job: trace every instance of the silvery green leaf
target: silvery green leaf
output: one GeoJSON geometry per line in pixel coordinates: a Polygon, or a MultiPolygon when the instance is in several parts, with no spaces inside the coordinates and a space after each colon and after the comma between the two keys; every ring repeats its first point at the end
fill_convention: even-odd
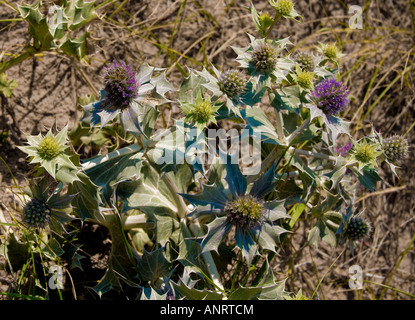
{"type": "Polygon", "coordinates": [[[177,259],[185,268],[186,272],[190,272],[195,273],[203,277],[203,273],[201,271],[203,270],[205,274],[209,274],[205,269],[205,263],[200,254],[201,252],[200,241],[193,236],[185,222],[181,220],[180,224],[181,240],[179,244],[179,253],[177,259]]]}
{"type": "Polygon", "coordinates": [[[263,288],[261,287],[238,287],[238,288],[231,292],[227,299],[230,300],[244,300],[244,301],[257,299],[256,298],[261,294],[263,288]]]}
{"type": "Polygon", "coordinates": [[[279,111],[284,110],[292,111],[298,114],[301,113],[299,109],[301,102],[301,93],[300,89],[298,85],[293,85],[295,86],[291,86],[273,91],[270,95],[271,99],[271,105],[279,111]]]}
{"type": "Polygon", "coordinates": [[[195,103],[197,97],[206,90],[203,85],[207,84],[207,80],[203,77],[199,75],[192,71],[191,71],[189,76],[183,80],[180,86],[178,97],[178,101],[186,102],[191,104],[195,103]]]}
{"type": "Polygon", "coordinates": [[[168,213],[177,213],[177,208],[174,201],[171,197],[171,195],[165,184],[160,178],[158,172],[145,162],[141,168],[141,177],[139,180],[131,181],[127,181],[117,186],[117,194],[123,204],[123,212],[135,208],[147,213],[157,208],[168,213]]]}
{"type": "Polygon", "coordinates": [[[351,168],[354,173],[358,178],[361,184],[373,192],[376,188],[377,182],[382,181],[382,178],[377,174],[376,170],[365,167],[363,170],[363,174],[359,172],[356,168],[351,168]]]}
{"type": "Polygon", "coordinates": [[[53,37],[50,32],[46,17],[44,17],[40,11],[41,2],[39,1],[32,5],[18,6],[18,9],[23,19],[29,23],[29,32],[33,39],[33,45],[36,49],[43,50],[50,50],[53,37]]]}
{"type": "Polygon", "coordinates": [[[160,294],[155,290],[151,287],[144,287],[140,296],[140,300],[160,300],[162,301],[167,300],[167,294],[160,294]]]}
{"type": "Polygon", "coordinates": [[[258,108],[248,108],[241,111],[243,118],[248,122],[247,129],[257,130],[261,135],[261,141],[265,143],[278,144],[282,144],[278,137],[278,135],[275,128],[270,121],[262,109],[258,108]]]}
{"type": "Polygon", "coordinates": [[[137,180],[141,175],[140,171],[142,166],[142,162],[143,150],[136,150],[129,146],[107,155],[94,157],[84,162],[84,170],[94,184],[101,188],[101,193],[106,199],[110,199],[113,195],[114,187],[121,182],[132,180],[137,180]]]}
{"type": "Polygon", "coordinates": [[[202,253],[204,252],[213,251],[218,252],[218,247],[223,240],[226,234],[230,232],[232,225],[226,222],[227,218],[226,216],[224,217],[218,217],[207,225],[208,231],[206,235],[203,239],[201,246],[202,246],[202,253]]]}
{"type": "Polygon", "coordinates": [[[164,208],[162,207],[156,207],[146,206],[140,210],[145,212],[147,217],[147,222],[155,224],[151,231],[153,235],[153,242],[156,242],[164,247],[168,241],[171,241],[175,232],[179,227],[179,223],[175,215],[174,215],[164,208]]]}
{"type": "Polygon", "coordinates": [[[81,172],[77,174],[80,180],[81,181],[76,181],[68,186],[68,193],[76,195],[71,202],[75,212],[83,221],[87,219],[92,219],[96,221],[101,221],[101,222],[105,220],[100,210],[100,206],[102,205],[102,199],[97,186],[91,182],[88,176],[81,172]]]}
{"type": "Polygon", "coordinates": [[[183,298],[187,300],[223,300],[223,294],[219,292],[213,291],[206,289],[201,290],[193,288],[189,288],[180,278],[177,284],[175,281],[170,281],[172,286],[174,290],[176,299],[180,299],[183,298]]]}
{"type": "Polygon", "coordinates": [[[242,229],[237,227],[236,229],[235,227],[235,237],[236,245],[240,250],[241,248],[242,256],[248,265],[250,265],[255,255],[257,254],[258,250],[257,244],[255,240],[256,239],[255,235],[252,234],[250,230],[246,231],[242,230],[242,229]]]}
{"type": "Polygon", "coordinates": [[[56,239],[52,237],[43,247],[42,245],[42,252],[50,259],[55,259],[63,255],[65,251],[62,249],[61,245],[56,239]]]}
{"type": "Polygon", "coordinates": [[[160,278],[168,274],[171,266],[170,262],[165,258],[164,252],[165,248],[163,247],[158,249],[150,252],[145,249],[142,256],[139,260],[137,266],[139,277],[141,281],[146,281],[155,282],[160,278]]]}
{"type": "Polygon", "coordinates": [[[276,252],[276,244],[275,239],[266,232],[261,228],[257,228],[250,231],[252,238],[256,240],[257,244],[263,249],[271,251],[276,252]]]}
{"type": "Polygon", "coordinates": [[[85,31],[82,35],[76,38],[70,38],[63,42],[59,47],[63,52],[76,58],[80,61],[83,62],[87,62],[89,61],[86,55],[86,40],[89,33],[85,31]]]}

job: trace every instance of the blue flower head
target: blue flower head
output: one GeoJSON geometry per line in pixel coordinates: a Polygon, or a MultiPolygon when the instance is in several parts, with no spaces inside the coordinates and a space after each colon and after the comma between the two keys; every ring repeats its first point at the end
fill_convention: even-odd
{"type": "Polygon", "coordinates": [[[316,86],[314,91],[310,94],[315,103],[318,108],[322,110],[325,115],[329,117],[337,116],[344,111],[349,102],[348,97],[349,93],[346,86],[332,78],[328,78],[330,79],[326,79],[316,86]]]}
{"type": "Polygon", "coordinates": [[[140,81],[136,77],[136,72],[132,70],[132,68],[123,61],[118,62],[114,59],[113,63],[105,67],[104,79],[105,103],[109,108],[122,109],[129,106],[132,100],[138,96],[138,90],[140,86],[140,81]]]}
{"type": "Polygon", "coordinates": [[[100,100],[84,106],[84,114],[82,121],[90,123],[91,127],[100,124],[102,128],[112,121],[118,118],[125,132],[129,131],[135,133],[143,133],[141,124],[142,118],[149,108],[153,108],[168,101],[165,94],[173,88],[166,79],[164,72],[154,78],[154,72],[163,71],[163,69],[155,68],[146,64],[141,66],[138,72],[134,71],[131,66],[122,61],[118,63],[115,59],[111,64],[107,65],[104,70],[104,84],[103,88],[100,92],[100,100]]]}

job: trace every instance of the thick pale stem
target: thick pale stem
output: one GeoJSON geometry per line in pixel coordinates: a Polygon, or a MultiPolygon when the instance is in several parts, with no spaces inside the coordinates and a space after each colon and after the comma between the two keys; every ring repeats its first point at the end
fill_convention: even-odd
{"type": "Polygon", "coordinates": [[[154,224],[152,223],[147,222],[147,217],[144,215],[131,215],[133,216],[128,216],[122,217],[121,222],[123,229],[124,230],[128,230],[137,228],[148,229],[154,228],[154,224]]]}
{"type": "Polygon", "coordinates": [[[165,173],[162,177],[163,182],[165,183],[172,195],[177,207],[178,211],[177,213],[179,218],[180,219],[184,218],[188,211],[188,209],[185,203],[183,198],[179,195],[179,191],[176,185],[172,179],[171,178],[169,173],[165,173]]]}
{"type": "MultiPolygon", "coordinates": [[[[148,222],[146,216],[143,214],[139,215],[121,215],[121,225],[124,230],[129,230],[137,228],[149,229],[154,228],[154,223],[148,222]]],[[[100,224],[107,227],[112,224],[114,224],[116,217],[113,211],[107,212],[102,214],[102,219],[95,220],[91,219],[87,219],[87,221],[100,224]]]]}
{"type": "Polygon", "coordinates": [[[278,137],[280,141],[284,144],[286,144],[287,143],[286,138],[284,132],[284,127],[282,115],[280,111],[276,110],[276,128],[278,137]]]}

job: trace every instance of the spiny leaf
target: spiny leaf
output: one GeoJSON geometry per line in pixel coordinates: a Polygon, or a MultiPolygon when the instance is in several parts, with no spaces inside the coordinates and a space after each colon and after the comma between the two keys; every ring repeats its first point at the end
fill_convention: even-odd
{"type": "Polygon", "coordinates": [[[171,263],[165,258],[164,252],[165,248],[162,247],[158,249],[150,252],[145,250],[144,251],[143,255],[139,261],[137,265],[138,270],[141,281],[147,281],[154,282],[160,278],[167,275],[169,271],[171,263]]]}

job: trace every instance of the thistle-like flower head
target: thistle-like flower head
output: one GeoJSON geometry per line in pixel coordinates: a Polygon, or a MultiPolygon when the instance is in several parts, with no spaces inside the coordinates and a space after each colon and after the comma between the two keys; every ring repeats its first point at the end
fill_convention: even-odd
{"type": "Polygon", "coordinates": [[[265,42],[253,49],[251,63],[255,70],[260,73],[269,74],[273,72],[276,68],[277,61],[278,57],[278,53],[275,47],[269,43],[265,42]]]}
{"type": "Polygon", "coordinates": [[[245,230],[258,226],[263,222],[266,210],[263,205],[263,201],[253,196],[248,194],[249,195],[244,195],[232,200],[227,202],[224,207],[224,210],[227,214],[228,221],[238,227],[245,230]]]}
{"type": "Polygon", "coordinates": [[[314,83],[314,75],[312,72],[308,71],[301,70],[301,69],[298,65],[297,68],[297,72],[295,76],[294,74],[294,79],[300,87],[300,88],[308,90],[314,88],[313,81],[314,83]]]}
{"type": "Polygon", "coordinates": [[[315,87],[315,90],[311,94],[312,99],[318,108],[322,110],[325,115],[329,116],[337,116],[344,111],[349,102],[348,97],[349,93],[346,86],[332,78],[324,80],[315,87]]]}
{"type": "Polygon", "coordinates": [[[138,96],[138,90],[140,86],[140,82],[135,71],[128,65],[124,61],[118,62],[114,59],[113,63],[105,67],[104,78],[104,84],[105,98],[108,108],[123,109],[129,106],[133,99],[138,96]]]}
{"type": "Polygon", "coordinates": [[[244,93],[247,84],[247,80],[244,74],[237,70],[233,69],[228,71],[221,74],[218,80],[219,89],[231,99],[240,95],[244,93]]]}
{"type": "Polygon", "coordinates": [[[249,75],[258,83],[257,88],[259,91],[262,84],[269,85],[275,80],[280,81],[287,79],[287,75],[295,65],[294,61],[282,53],[286,49],[288,45],[293,45],[288,38],[281,39],[274,41],[265,38],[257,39],[251,35],[248,34],[250,41],[250,46],[243,48],[232,48],[238,54],[237,60],[242,68],[246,68],[249,75]]]}
{"type": "Polygon", "coordinates": [[[407,156],[408,152],[408,144],[407,140],[403,137],[399,135],[393,135],[383,140],[382,147],[385,154],[388,160],[393,163],[396,163],[403,159],[407,156]]]}
{"type": "Polygon", "coordinates": [[[23,219],[26,224],[30,227],[38,228],[43,229],[49,222],[51,215],[51,210],[48,204],[43,200],[41,200],[34,198],[27,203],[23,209],[23,219]]]}
{"type": "Polygon", "coordinates": [[[142,126],[142,115],[149,111],[148,110],[169,101],[164,95],[173,89],[165,77],[164,69],[155,68],[145,64],[141,66],[138,72],[135,72],[132,67],[123,62],[118,62],[114,60],[113,63],[105,67],[104,74],[104,84],[99,101],[91,103],[83,107],[84,113],[82,121],[90,123],[91,127],[100,124],[102,128],[119,117],[119,120],[125,132],[127,131],[140,134],[144,134],[142,126]],[[161,72],[158,76],[154,76],[154,72],[161,72]]]}
{"type": "Polygon", "coordinates": [[[224,189],[221,183],[212,186],[204,184],[202,192],[196,195],[182,194],[184,198],[197,208],[191,215],[196,218],[201,219],[208,217],[214,217],[213,221],[208,224],[208,231],[202,242],[202,251],[216,251],[219,245],[233,228],[235,232],[236,246],[242,250],[242,254],[249,264],[257,251],[257,247],[274,251],[280,234],[287,231],[276,224],[277,220],[288,217],[282,201],[264,201],[264,197],[275,188],[276,180],[274,176],[275,165],[268,172],[256,180],[248,192],[247,181],[240,171],[238,165],[232,164],[229,157],[226,166],[226,181],[229,189],[224,189]],[[210,204],[210,208],[205,207],[210,204]]]}
{"type": "Polygon", "coordinates": [[[314,70],[316,66],[315,62],[315,58],[311,53],[307,52],[299,52],[294,58],[296,62],[303,71],[307,71],[310,72],[314,71],[314,70]]]}
{"type": "Polygon", "coordinates": [[[360,240],[367,236],[369,234],[370,228],[369,224],[362,219],[363,218],[358,216],[356,217],[351,217],[350,219],[344,227],[343,232],[344,230],[344,235],[346,239],[354,241],[356,240],[360,240]]]}
{"type": "Polygon", "coordinates": [[[38,152],[40,157],[46,160],[51,160],[57,157],[63,150],[63,146],[61,146],[54,136],[47,136],[43,138],[39,144],[38,148],[38,152]]]}
{"type": "Polygon", "coordinates": [[[51,227],[56,232],[60,233],[63,229],[63,224],[68,221],[74,219],[65,212],[71,210],[70,202],[74,197],[74,195],[60,195],[60,190],[57,189],[49,195],[50,186],[47,183],[47,179],[43,178],[40,181],[30,180],[28,187],[25,191],[25,195],[24,197],[26,200],[22,212],[22,221],[27,227],[35,229],[44,229],[47,227],[51,227]],[[28,195],[30,199],[26,199],[28,195]]]}
{"type": "Polygon", "coordinates": [[[356,213],[351,205],[346,210],[346,214],[343,214],[342,217],[343,220],[340,225],[336,233],[339,237],[340,241],[344,243],[344,242],[348,241],[353,251],[354,241],[362,240],[370,234],[371,228],[369,224],[362,216],[364,212],[356,213]]]}
{"type": "Polygon", "coordinates": [[[321,53],[328,59],[332,61],[334,61],[341,58],[345,56],[340,50],[336,43],[329,43],[325,44],[323,43],[319,43],[318,50],[321,53]]]}
{"type": "Polygon", "coordinates": [[[220,107],[220,105],[214,105],[208,96],[208,98],[204,98],[199,94],[193,103],[182,102],[180,105],[182,111],[186,114],[185,121],[190,123],[194,125],[201,130],[206,127],[210,123],[216,123],[216,112],[220,107]]]}
{"type": "Polygon", "coordinates": [[[355,146],[355,158],[359,161],[363,163],[369,163],[375,160],[376,156],[376,146],[368,143],[365,140],[364,142],[355,146]]]}

